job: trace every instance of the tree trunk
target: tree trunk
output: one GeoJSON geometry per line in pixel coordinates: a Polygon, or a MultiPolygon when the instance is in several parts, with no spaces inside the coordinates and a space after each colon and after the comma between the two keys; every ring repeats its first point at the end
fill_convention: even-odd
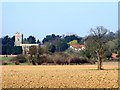
{"type": "Polygon", "coordinates": [[[102,70],[102,58],[100,54],[98,53],[100,52],[97,52],[98,58],[98,70],[102,70]]]}
{"type": "Polygon", "coordinates": [[[99,59],[98,64],[98,70],[102,70],[102,59],[99,59]]]}

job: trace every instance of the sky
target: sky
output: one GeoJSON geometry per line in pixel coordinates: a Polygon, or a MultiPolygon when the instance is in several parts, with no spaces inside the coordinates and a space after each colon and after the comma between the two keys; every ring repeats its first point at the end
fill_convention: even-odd
{"type": "MultiPolygon", "coordinates": [[[[3,2],[2,5],[2,36],[3,36],[7,35],[12,36],[17,32],[21,33],[25,36],[23,37],[27,37],[31,35],[35,36],[36,38],[41,40],[47,35],[56,34],[60,35],[67,34],[76,34],[82,37],[83,37],[89,34],[89,32],[90,28],[94,28],[97,26],[103,26],[109,30],[115,32],[118,30],[118,3],[116,2],[3,2]]],[[[1,8],[1,3],[0,6],[1,8]]],[[[1,21],[0,23],[1,25],[1,21]]]]}

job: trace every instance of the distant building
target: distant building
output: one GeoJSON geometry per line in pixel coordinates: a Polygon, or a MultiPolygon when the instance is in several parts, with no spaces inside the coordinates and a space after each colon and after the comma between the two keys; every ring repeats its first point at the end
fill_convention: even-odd
{"type": "Polygon", "coordinates": [[[22,45],[23,41],[23,34],[21,34],[17,32],[16,34],[15,32],[15,40],[14,45],[16,46],[20,46],[21,43],[22,45]]]}
{"type": "Polygon", "coordinates": [[[111,57],[114,59],[118,59],[119,55],[115,53],[112,53],[111,57]]]}
{"type": "Polygon", "coordinates": [[[25,54],[28,54],[29,50],[30,45],[31,46],[35,46],[38,47],[40,45],[38,44],[23,44],[23,34],[21,34],[17,32],[16,34],[15,32],[15,40],[14,45],[17,46],[22,46],[23,53],[22,51],[23,55],[25,54]]]}
{"type": "Polygon", "coordinates": [[[70,48],[76,51],[80,51],[85,49],[85,45],[79,44],[74,44],[70,45],[70,48]]]}

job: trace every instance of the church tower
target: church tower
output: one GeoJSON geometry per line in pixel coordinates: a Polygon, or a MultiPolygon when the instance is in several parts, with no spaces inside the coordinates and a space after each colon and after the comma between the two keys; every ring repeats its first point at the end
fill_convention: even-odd
{"type": "Polygon", "coordinates": [[[23,41],[23,34],[21,34],[17,32],[16,34],[15,32],[15,41],[14,45],[16,46],[20,46],[21,43],[22,45],[23,41]]]}

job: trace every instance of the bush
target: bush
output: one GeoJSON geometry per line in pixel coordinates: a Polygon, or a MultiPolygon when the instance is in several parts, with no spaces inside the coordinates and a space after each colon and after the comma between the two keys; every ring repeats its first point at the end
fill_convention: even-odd
{"type": "Polygon", "coordinates": [[[8,65],[8,62],[2,62],[2,65],[8,65]]]}
{"type": "Polygon", "coordinates": [[[31,60],[33,65],[37,65],[36,64],[40,65],[44,63],[48,64],[46,63],[50,64],[48,63],[54,63],[54,62],[51,55],[45,54],[42,55],[36,55],[31,59],[33,60],[31,60]]]}
{"type": "Polygon", "coordinates": [[[38,56],[34,58],[34,60],[38,65],[45,64],[53,64],[51,65],[59,64],[63,64],[61,65],[66,64],[68,64],[68,55],[65,54],[61,52],[57,53],[59,52],[52,54],[53,55],[46,54],[42,55],[38,55],[38,56]]]}
{"type": "Polygon", "coordinates": [[[56,59],[56,64],[62,65],[67,64],[69,63],[63,59],[58,59],[57,61],[56,59]]]}
{"type": "Polygon", "coordinates": [[[46,61],[47,57],[44,55],[43,55],[38,58],[40,59],[37,59],[37,64],[40,65],[46,61]]]}
{"type": "Polygon", "coordinates": [[[45,62],[49,64],[54,63],[53,56],[51,55],[47,55],[46,58],[45,62]]]}
{"type": "Polygon", "coordinates": [[[11,59],[11,61],[16,62],[23,63],[27,62],[27,58],[26,60],[25,56],[21,55],[19,55],[11,59]]]}
{"type": "Polygon", "coordinates": [[[35,61],[33,60],[31,61],[33,65],[36,65],[35,61]]]}
{"type": "Polygon", "coordinates": [[[56,64],[63,64],[61,65],[65,64],[69,64],[68,59],[69,56],[68,55],[61,52],[60,53],[56,53],[53,55],[53,59],[56,64]]]}
{"type": "Polygon", "coordinates": [[[112,55],[112,53],[108,51],[104,53],[106,54],[105,55],[107,59],[110,59],[112,55]]]}
{"type": "Polygon", "coordinates": [[[75,57],[70,59],[70,63],[79,64],[90,63],[86,58],[81,58],[75,57]]]}
{"type": "Polygon", "coordinates": [[[20,63],[19,62],[15,62],[15,65],[19,65],[20,63]]]}

